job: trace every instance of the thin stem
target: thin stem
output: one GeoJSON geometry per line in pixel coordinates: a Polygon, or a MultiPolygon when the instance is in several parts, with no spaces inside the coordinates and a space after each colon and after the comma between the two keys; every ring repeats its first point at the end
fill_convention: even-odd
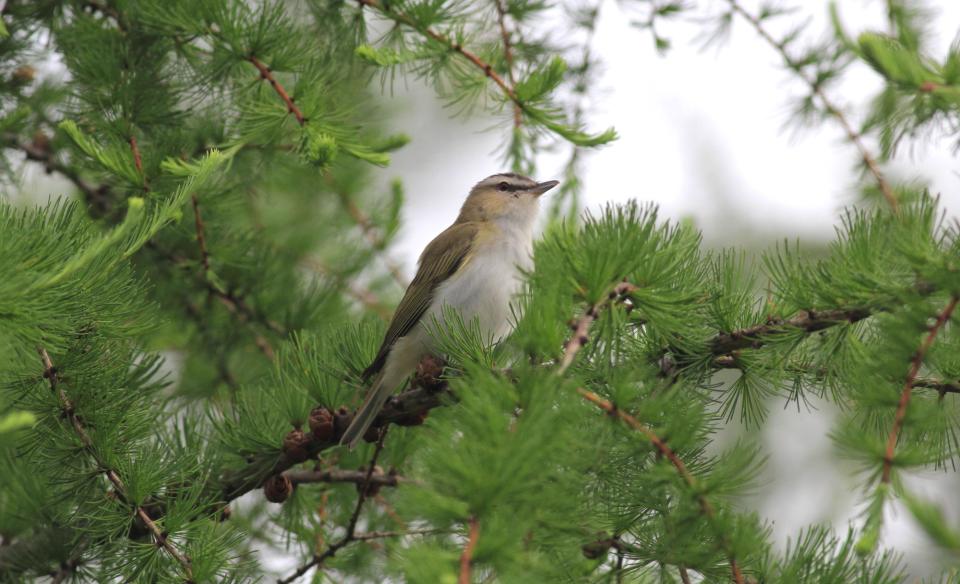
{"type": "Polygon", "coordinates": [[[395,487],[409,480],[395,474],[379,472],[369,473],[365,471],[353,471],[337,469],[328,469],[326,470],[291,470],[284,473],[294,485],[317,483],[354,483],[359,485],[364,484],[368,486],[382,486],[395,487]]]}
{"type": "Polygon", "coordinates": [[[422,27],[412,18],[406,14],[394,11],[386,7],[378,0],[357,0],[359,5],[371,7],[388,18],[396,22],[410,27],[427,37],[448,47],[453,51],[460,55],[480,70],[497,85],[506,98],[522,109],[524,106],[509,83],[493,70],[492,66],[477,55],[464,47],[459,43],[428,27],[422,27]]]}
{"type": "MultiPolygon", "coordinates": [[[[507,73],[511,88],[516,88],[516,80],[514,70],[514,58],[510,32],[506,25],[507,11],[504,5],[504,0],[494,0],[497,14],[497,18],[502,40],[504,57],[507,73]]],[[[512,103],[513,109],[513,120],[514,128],[517,129],[522,126],[522,109],[515,101],[512,103]]]]}
{"type": "Polygon", "coordinates": [[[692,584],[690,577],[687,570],[684,566],[678,566],[679,573],[681,580],[683,584],[692,584]]]}
{"type": "Polygon", "coordinates": [[[353,537],[354,541],[365,541],[397,537],[402,537],[414,535],[431,535],[435,534],[448,533],[446,530],[435,528],[426,528],[422,529],[417,529],[402,531],[377,531],[358,534],[353,537]]]}
{"type": "Polygon", "coordinates": [[[380,430],[380,436],[373,454],[368,464],[363,483],[359,490],[358,500],[350,519],[344,536],[336,542],[330,544],[323,553],[315,555],[308,561],[302,565],[292,574],[286,578],[278,580],[278,584],[289,584],[300,578],[315,566],[319,566],[328,559],[336,555],[339,550],[357,540],[356,528],[362,508],[368,497],[368,493],[376,463],[383,449],[387,428],[385,427],[380,430]]]}
{"type": "Polygon", "coordinates": [[[14,133],[3,133],[2,140],[6,146],[22,151],[28,160],[41,163],[47,173],[55,172],[62,175],[75,185],[83,194],[86,201],[94,207],[99,214],[104,214],[110,209],[110,203],[108,195],[110,188],[106,185],[94,185],[83,179],[77,171],[71,167],[58,161],[50,150],[47,144],[39,144],[36,140],[32,143],[21,142],[14,133]]]}
{"type": "Polygon", "coordinates": [[[898,213],[899,207],[897,199],[891,187],[885,178],[877,161],[863,142],[861,136],[854,128],[843,112],[828,98],[820,84],[803,71],[803,65],[792,57],[787,51],[784,43],[778,42],[764,27],[759,18],[742,7],[737,0],[727,0],[733,11],[741,16],[750,23],[757,32],[759,36],[778,52],[787,66],[801,79],[820,100],[826,111],[836,119],[850,141],[857,149],[868,170],[873,176],[883,196],[893,211],[898,213]]]}
{"type": "Polygon", "coordinates": [[[945,307],[938,315],[934,325],[930,329],[911,361],[911,365],[907,375],[895,415],[894,423],[888,436],[881,479],[881,484],[889,484],[893,465],[896,447],[917,376],[927,353],[934,342],[939,332],[949,320],[960,299],[958,296],[953,296],[945,307]]]}
{"type": "Polygon", "coordinates": [[[571,326],[573,333],[570,338],[565,342],[563,354],[557,370],[557,375],[562,375],[573,362],[577,354],[589,341],[588,333],[602,308],[624,297],[637,288],[632,284],[625,282],[620,282],[611,287],[604,299],[589,306],[584,312],[571,326]]]}
{"type": "MultiPolygon", "coordinates": [[[[86,429],[77,415],[73,404],[59,382],[58,372],[45,348],[39,346],[37,350],[44,367],[44,376],[47,380],[52,391],[56,394],[62,414],[70,423],[85,449],[125,502],[130,500],[126,493],[125,485],[115,470],[109,467],[98,454],[86,429]]],[[[186,582],[193,582],[191,562],[188,556],[180,552],[169,540],[167,534],[158,527],[142,506],[133,505],[135,514],[145,525],[152,535],[156,545],[161,548],[180,564],[186,576],[186,582]]]]}
{"type": "Polygon", "coordinates": [[[472,559],[480,534],[479,521],[476,517],[471,517],[468,522],[469,526],[469,532],[467,544],[464,548],[459,561],[460,570],[459,573],[458,584],[470,584],[470,579],[472,559]]]}
{"type": "Polygon", "coordinates": [[[199,247],[201,258],[201,264],[203,268],[203,273],[205,278],[209,274],[210,268],[209,254],[206,243],[205,230],[200,210],[198,199],[196,195],[192,193],[191,197],[195,220],[196,239],[199,247]]]}
{"type": "Polygon", "coordinates": [[[250,55],[246,59],[256,67],[260,74],[261,78],[268,81],[273,89],[283,101],[287,107],[288,113],[292,113],[300,126],[304,126],[307,121],[299,107],[295,104],[294,100],[287,92],[283,85],[279,83],[274,76],[271,69],[262,62],[254,55],[250,55]]]}
{"type": "MultiPolygon", "coordinates": [[[[629,414],[623,411],[609,401],[583,388],[578,388],[577,392],[585,399],[604,411],[611,416],[620,420],[628,426],[644,435],[657,451],[673,465],[677,472],[696,495],[703,514],[711,523],[715,523],[716,511],[706,496],[699,491],[697,482],[684,463],[668,445],[651,429],[629,414]]],[[[744,584],[745,580],[726,539],[720,533],[720,543],[726,553],[730,566],[733,581],[739,584],[744,584]]]]}

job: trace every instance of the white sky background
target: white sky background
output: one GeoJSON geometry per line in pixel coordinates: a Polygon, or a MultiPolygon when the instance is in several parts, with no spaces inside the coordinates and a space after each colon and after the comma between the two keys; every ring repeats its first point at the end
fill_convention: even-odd
{"type": "MultiPolygon", "coordinates": [[[[604,2],[593,47],[604,69],[599,78],[587,127],[594,132],[614,125],[621,139],[586,157],[585,201],[589,209],[633,198],[657,203],[667,218],[692,218],[704,233],[707,245],[739,245],[757,251],[785,239],[816,243],[831,239],[842,208],[856,200],[858,154],[833,120],[814,130],[787,128],[792,100],[805,94],[805,86],[782,68],[781,57],[738,17],[727,42],[704,51],[698,48],[702,25],[686,21],[659,29],[674,45],[665,58],[656,54],[649,32],[630,27],[631,14],[613,0],[604,2]]],[[[503,169],[497,149],[505,133],[490,119],[453,120],[430,90],[418,82],[397,83],[389,106],[398,108],[394,130],[408,132],[414,142],[395,154],[393,164],[382,174],[403,179],[408,199],[404,212],[404,227],[392,253],[412,274],[421,249],[453,220],[469,188],[481,178],[503,169]]],[[[850,520],[859,527],[857,514],[865,498],[859,488],[862,482],[837,456],[829,437],[836,415],[831,405],[820,403],[818,411],[783,410],[775,403],[761,437],[769,459],[761,486],[744,504],[771,522],[775,540],[781,547],[804,526],[825,521],[833,523],[842,537],[850,520]]],[[[928,182],[952,218],[960,214],[960,170],[948,140],[915,149],[903,148],[887,171],[889,179],[921,177],[928,182]]],[[[938,571],[944,561],[902,506],[887,510],[883,543],[904,552],[912,574],[919,576],[938,571]]],[[[882,85],[876,75],[865,66],[854,65],[842,84],[829,91],[835,104],[858,113],[882,85]]],[[[838,0],[842,18],[852,36],[866,29],[886,30],[883,2],[875,0],[838,0]]],[[[960,30],[960,0],[940,0],[925,3],[939,13],[929,48],[940,58],[960,30]]],[[[955,475],[931,472],[908,482],[914,492],[945,503],[952,501],[954,525],[960,524],[956,495],[960,482],[955,475]]],[[[827,31],[827,0],[798,0],[789,4],[804,7],[797,16],[784,19],[784,26],[795,26],[799,18],[812,17],[809,39],[816,40],[827,31]]],[[[560,178],[567,153],[542,157],[537,179],[560,178]]],[[[716,0],[697,4],[715,13],[727,4],[716,0]]],[[[755,12],[758,2],[746,0],[743,5],[755,12]]],[[[770,25],[776,36],[787,29],[770,25]]]]}

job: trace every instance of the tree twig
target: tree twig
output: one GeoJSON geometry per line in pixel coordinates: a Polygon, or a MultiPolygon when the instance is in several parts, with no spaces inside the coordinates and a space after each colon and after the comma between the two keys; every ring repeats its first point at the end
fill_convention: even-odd
{"type": "Polygon", "coordinates": [[[396,474],[375,471],[371,474],[366,471],[354,471],[338,469],[314,470],[301,470],[289,470],[283,473],[294,485],[317,483],[353,483],[358,485],[395,487],[409,480],[396,474]]]}
{"type": "Polygon", "coordinates": [[[295,103],[293,98],[289,95],[283,85],[281,85],[274,76],[271,69],[262,62],[255,56],[251,54],[246,59],[256,67],[260,74],[261,78],[268,81],[273,89],[286,105],[288,113],[292,113],[301,127],[308,123],[302,112],[295,103]]]}
{"type": "Polygon", "coordinates": [[[611,287],[603,299],[589,306],[578,319],[571,324],[573,334],[564,344],[564,350],[557,371],[557,375],[562,375],[573,362],[577,354],[589,341],[588,331],[603,307],[624,297],[637,287],[627,282],[620,282],[611,287]]]}
{"type": "Polygon", "coordinates": [[[198,200],[196,194],[192,194],[191,197],[195,220],[196,239],[199,247],[204,277],[209,274],[210,268],[209,254],[206,243],[204,223],[203,223],[198,200]]]}
{"type": "Polygon", "coordinates": [[[506,98],[522,109],[525,105],[519,99],[516,93],[509,83],[494,70],[491,64],[487,62],[455,40],[428,27],[422,27],[409,15],[395,11],[387,7],[378,0],[356,0],[359,5],[373,8],[386,17],[396,22],[410,27],[427,37],[448,47],[454,52],[460,55],[483,72],[485,76],[492,80],[498,87],[506,98]]]}
{"type": "MultiPolygon", "coordinates": [[[[44,376],[47,380],[52,391],[56,394],[62,414],[70,423],[87,453],[97,464],[100,470],[107,478],[122,498],[129,503],[131,499],[127,496],[125,485],[115,470],[111,468],[106,463],[98,454],[86,429],[77,415],[73,404],[59,382],[59,373],[46,350],[42,347],[37,347],[44,369],[44,376]]],[[[179,551],[170,541],[166,533],[158,527],[143,507],[138,505],[132,505],[135,514],[145,525],[152,535],[157,547],[164,549],[172,558],[178,562],[183,570],[188,582],[193,582],[193,576],[190,559],[187,555],[179,551]]]]}
{"type": "Polygon", "coordinates": [[[945,307],[938,315],[934,325],[930,329],[911,361],[911,365],[905,380],[896,412],[893,425],[887,439],[881,480],[881,484],[889,484],[893,465],[896,447],[910,400],[915,381],[927,352],[933,344],[938,334],[949,320],[960,299],[958,296],[953,296],[945,307]]]}
{"type": "Polygon", "coordinates": [[[856,131],[844,113],[827,96],[821,84],[807,74],[803,69],[803,64],[794,59],[788,52],[784,43],[778,41],[766,30],[758,17],[744,9],[737,0],[726,0],[733,11],[741,16],[752,25],[760,37],[778,52],[787,66],[808,86],[812,93],[818,97],[826,111],[835,118],[851,142],[857,149],[864,163],[876,182],[883,196],[892,210],[898,212],[899,206],[896,196],[883,174],[877,161],[863,142],[861,135],[856,131]]]}
{"type": "Polygon", "coordinates": [[[711,351],[714,355],[723,356],[737,350],[761,348],[773,335],[791,330],[798,330],[808,333],[816,332],[843,323],[855,323],[872,315],[871,311],[866,309],[838,309],[819,311],[801,311],[796,315],[788,319],[771,319],[764,323],[729,332],[718,333],[712,340],[710,344],[711,351]]]}
{"type": "MultiPolygon", "coordinates": [[[[514,58],[510,32],[506,25],[507,11],[504,5],[504,0],[494,0],[497,14],[497,18],[502,40],[505,65],[511,89],[516,88],[516,80],[514,70],[514,58]]],[[[515,129],[519,129],[522,125],[522,109],[515,101],[512,103],[513,113],[513,123],[515,129]]]]}
{"type": "Polygon", "coordinates": [[[343,537],[337,541],[329,545],[323,553],[315,555],[307,562],[302,565],[292,574],[286,578],[278,580],[278,584],[289,584],[298,579],[313,567],[322,565],[324,561],[335,556],[339,550],[353,542],[358,541],[356,531],[357,524],[364,504],[368,497],[369,488],[379,456],[383,449],[387,428],[385,427],[380,430],[380,435],[373,454],[368,464],[364,481],[359,490],[358,499],[343,537]]]}
{"type": "MultiPolygon", "coordinates": [[[[711,523],[715,524],[716,512],[713,506],[704,494],[699,491],[697,481],[680,458],[654,431],[629,414],[620,409],[616,405],[592,392],[582,388],[577,388],[578,393],[586,400],[592,403],[611,416],[620,420],[634,430],[642,433],[654,447],[660,455],[669,460],[686,484],[695,492],[702,513],[711,523]]],[[[739,584],[744,584],[745,580],[728,542],[722,533],[718,533],[719,541],[727,556],[733,581],[739,584]]]]}
{"type": "Polygon", "coordinates": [[[472,515],[468,521],[469,529],[468,540],[461,554],[459,561],[459,573],[458,584],[470,584],[471,580],[471,567],[473,556],[480,534],[480,527],[478,518],[472,515]]]}

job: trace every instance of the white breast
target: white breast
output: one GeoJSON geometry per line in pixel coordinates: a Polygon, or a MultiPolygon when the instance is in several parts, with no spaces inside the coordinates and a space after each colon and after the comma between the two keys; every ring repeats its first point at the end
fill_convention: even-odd
{"type": "Polygon", "coordinates": [[[532,225],[501,225],[501,233],[494,243],[486,243],[474,251],[467,264],[454,276],[439,286],[428,313],[428,317],[441,318],[444,304],[457,309],[466,324],[476,317],[484,335],[496,340],[510,333],[511,323],[510,304],[520,290],[522,283],[522,270],[528,270],[532,265],[532,225]]]}

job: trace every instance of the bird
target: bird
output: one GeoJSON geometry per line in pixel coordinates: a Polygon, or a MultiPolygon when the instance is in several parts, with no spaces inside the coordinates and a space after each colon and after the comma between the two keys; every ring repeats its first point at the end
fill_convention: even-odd
{"type": "Polygon", "coordinates": [[[486,177],[472,188],[454,222],[427,245],[419,258],[417,273],[406,290],[391,321],[375,358],[362,374],[363,381],[370,383],[370,389],[339,442],[353,448],[370,426],[392,393],[416,368],[421,359],[432,352],[431,328],[434,322],[442,324],[445,312],[457,310],[464,323],[476,319],[484,335],[495,340],[503,338],[511,329],[510,302],[522,286],[522,274],[531,268],[534,232],[541,196],[560,183],[555,180],[540,182],[512,172],[503,172],[486,177]]]}

